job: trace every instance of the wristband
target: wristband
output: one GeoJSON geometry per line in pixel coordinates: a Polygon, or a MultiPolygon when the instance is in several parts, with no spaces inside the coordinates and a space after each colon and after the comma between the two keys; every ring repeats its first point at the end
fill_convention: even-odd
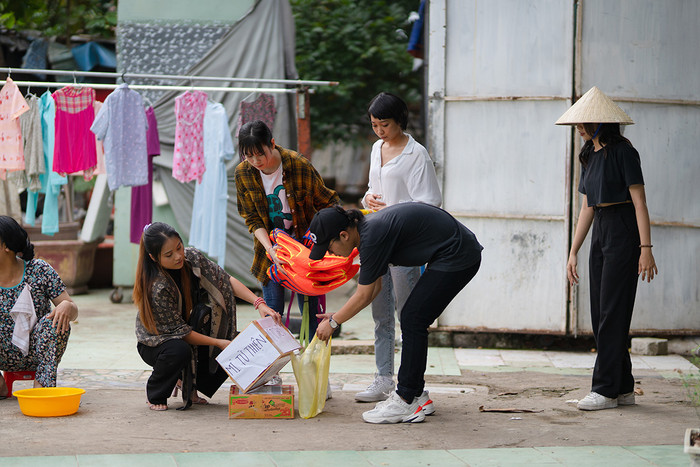
{"type": "Polygon", "coordinates": [[[649,245],[639,245],[640,248],[651,248],[654,246],[651,244],[647,244],[649,245]]]}
{"type": "Polygon", "coordinates": [[[255,310],[259,310],[258,309],[261,304],[266,304],[266,303],[263,297],[257,297],[254,303],[254,306],[255,310]]]}

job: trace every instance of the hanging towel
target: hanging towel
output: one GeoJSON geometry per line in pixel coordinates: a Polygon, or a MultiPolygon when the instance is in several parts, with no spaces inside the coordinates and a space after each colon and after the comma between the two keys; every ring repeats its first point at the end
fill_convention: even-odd
{"type": "Polygon", "coordinates": [[[25,285],[10,313],[15,322],[13,334],[11,342],[20,349],[25,358],[29,352],[30,334],[37,322],[37,318],[29,286],[25,285]]]}

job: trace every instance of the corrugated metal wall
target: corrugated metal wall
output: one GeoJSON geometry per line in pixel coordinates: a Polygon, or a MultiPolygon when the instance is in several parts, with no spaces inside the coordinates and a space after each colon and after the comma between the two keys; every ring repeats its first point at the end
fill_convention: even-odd
{"type": "MultiPolygon", "coordinates": [[[[700,82],[697,46],[700,42],[698,2],[675,0],[660,5],[651,0],[608,2],[601,0],[564,1],[560,0],[434,0],[430,1],[428,39],[429,145],[443,183],[444,207],[475,232],[485,247],[481,272],[440,317],[439,325],[473,329],[564,334],[590,331],[586,278],[570,295],[565,273],[573,222],[581,204],[576,191],[579,167],[575,157],[579,143],[570,130],[553,123],[571,104],[572,95],[579,96],[595,84],[613,98],[622,98],[620,104],[638,122],[625,133],[640,151],[647,185],[655,254],[662,273],[651,285],[641,283],[632,328],[647,331],[697,332],[700,327],[700,297],[697,276],[700,249],[698,189],[692,178],[700,174],[700,160],[697,156],[700,82]]],[[[579,255],[581,277],[586,277],[587,244],[579,255]]]]}

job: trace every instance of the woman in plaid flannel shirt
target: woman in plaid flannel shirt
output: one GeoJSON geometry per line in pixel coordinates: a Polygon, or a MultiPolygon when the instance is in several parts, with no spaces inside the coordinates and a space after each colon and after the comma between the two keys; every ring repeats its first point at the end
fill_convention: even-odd
{"type": "MultiPolygon", "coordinates": [[[[249,230],[254,236],[254,256],[251,272],[262,285],[264,299],[271,308],[282,315],[284,306],[284,288],[268,279],[266,272],[272,263],[267,257],[266,252],[278,263],[269,235],[274,228],[281,228],[299,240],[305,234],[315,213],[319,210],[340,203],[336,192],[326,187],[321,176],[307,159],[300,154],[277,145],[268,126],[259,120],[243,124],[238,135],[239,153],[244,160],[236,167],[235,176],[237,191],[238,210],[249,230]]],[[[309,309],[312,318],[317,308],[318,298],[309,296],[309,309]]],[[[317,319],[310,319],[309,336],[314,335],[317,325],[317,319]]],[[[304,297],[299,296],[299,308],[303,309],[304,297]]]]}

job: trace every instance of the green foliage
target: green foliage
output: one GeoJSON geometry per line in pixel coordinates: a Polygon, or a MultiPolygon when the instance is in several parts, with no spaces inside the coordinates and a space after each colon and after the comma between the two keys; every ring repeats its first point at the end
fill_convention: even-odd
{"type": "Polygon", "coordinates": [[[117,21],[116,0],[0,0],[0,26],[12,30],[22,31],[29,30],[35,30],[39,32],[45,37],[55,36],[64,39],[76,34],[85,34],[113,39],[117,21]]]}
{"type": "Polygon", "coordinates": [[[316,146],[335,141],[356,142],[371,132],[366,115],[367,106],[372,97],[383,90],[401,96],[410,105],[421,101],[421,72],[412,72],[412,58],[406,51],[412,25],[407,21],[410,11],[417,11],[421,0],[291,0],[296,26],[296,64],[299,75],[302,79],[340,81],[340,86],[318,87],[311,97],[312,140],[316,146]]]}
{"type": "MultiPolygon", "coordinates": [[[[684,388],[689,401],[694,408],[699,419],[700,419],[700,371],[696,370],[688,372],[683,372],[678,370],[684,388]]],[[[696,367],[700,367],[700,346],[693,350],[692,354],[691,361],[696,367]]]]}

